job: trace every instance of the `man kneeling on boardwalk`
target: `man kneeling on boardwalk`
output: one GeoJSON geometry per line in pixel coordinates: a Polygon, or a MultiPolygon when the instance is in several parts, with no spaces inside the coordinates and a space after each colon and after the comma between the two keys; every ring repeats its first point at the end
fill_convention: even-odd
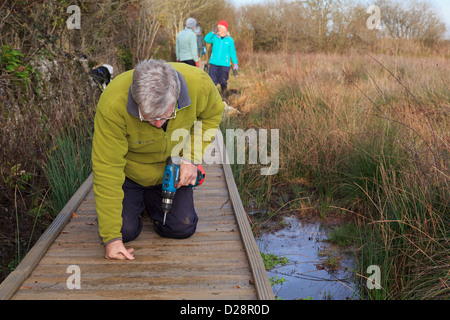
{"type": "MultiPolygon", "coordinates": [[[[99,233],[105,246],[105,258],[110,259],[134,259],[132,248],[126,249],[124,243],[136,239],[142,230],[141,214],[145,209],[153,220],[155,231],[161,236],[181,239],[189,237],[195,232],[198,219],[194,206],[192,188],[186,186],[195,183],[197,176],[197,164],[202,163],[201,155],[194,151],[188,154],[176,154],[184,158],[180,166],[180,180],[171,211],[163,225],[163,219],[161,187],[166,160],[179,146],[181,141],[188,143],[194,140],[194,123],[200,120],[202,134],[216,130],[220,124],[224,107],[220,94],[208,75],[200,69],[181,63],[170,63],[154,60],[146,60],[138,64],[135,69],[120,74],[106,88],[99,100],[95,118],[92,155],[94,179],[93,184],[98,222],[99,233]],[[180,132],[186,132],[186,137],[179,137],[180,132]]],[[[209,139],[201,139],[201,153],[211,143],[209,139]]]]}

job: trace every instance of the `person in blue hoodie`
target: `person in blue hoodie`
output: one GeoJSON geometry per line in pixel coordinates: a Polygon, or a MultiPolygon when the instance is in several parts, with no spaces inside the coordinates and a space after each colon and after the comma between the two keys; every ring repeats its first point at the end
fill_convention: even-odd
{"type": "Polygon", "coordinates": [[[215,85],[220,84],[222,93],[226,92],[231,64],[235,72],[238,70],[238,61],[234,41],[228,32],[228,24],[225,20],[221,20],[215,28],[211,32],[206,35],[204,39],[206,43],[212,44],[212,51],[209,63],[209,74],[215,85]]]}

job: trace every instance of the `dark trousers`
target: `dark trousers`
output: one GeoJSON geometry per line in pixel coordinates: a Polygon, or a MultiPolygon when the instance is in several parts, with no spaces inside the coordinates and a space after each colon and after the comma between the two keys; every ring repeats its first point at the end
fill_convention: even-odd
{"type": "Polygon", "coordinates": [[[180,62],[196,67],[196,64],[194,60],[192,58],[191,60],[187,60],[181,61],[180,62]]]}
{"type": "Polygon", "coordinates": [[[164,214],[161,207],[162,201],[162,185],[148,187],[144,187],[127,178],[122,186],[124,193],[122,219],[123,219],[121,232],[123,242],[127,242],[133,240],[138,237],[142,229],[141,215],[145,208],[154,222],[154,229],[160,236],[180,239],[187,238],[194,234],[197,226],[198,218],[194,208],[193,191],[191,187],[182,187],[176,191],[171,210],[167,215],[165,225],[162,224],[164,214]]]}
{"type": "Polygon", "coordinates": [[[219,66],[213,64],[209,64],[209,74],[215,85],[220,84],[222,91],[226,90],[227,88],[227,84],[229,76],[230,68],[231,67],[219,66]]]}

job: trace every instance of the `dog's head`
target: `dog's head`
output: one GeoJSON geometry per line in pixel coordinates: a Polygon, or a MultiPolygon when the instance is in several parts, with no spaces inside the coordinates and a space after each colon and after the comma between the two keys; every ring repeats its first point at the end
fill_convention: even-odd
{"type": "Polygon", "coordinates": [[[91,70],[91,74],[94,81],[94,82],[103,87],[103,89],[108,85],[111,80],[113,73],[113,67],[110,65],[106,64],[91,70]]]}

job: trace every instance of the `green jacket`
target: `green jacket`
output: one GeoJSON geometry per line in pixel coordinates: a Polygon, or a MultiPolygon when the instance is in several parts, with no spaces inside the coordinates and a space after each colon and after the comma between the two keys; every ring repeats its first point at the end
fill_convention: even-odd
{"type": "Polygon", "coordinates": [[[188,154],[177,153],[201,164],[203,151],[210,143],[221,121],[224,108],[224,104],[217,90],[209,76],[200,69],[183,63],[170,63],[178,72],[181,87],[176,118],[169,120],[165,131],[161,128],[152,127],[149,123],[140,121],[137,106],[129,91],[132,80],[133,70],[125,72],[116,77],[106,88],[99,99],[95,119],[92,154],[92,160],[94,177],[93,184],[99,231],[104,243],[121,238],[123,193],[122,186],[126,177],[144,186],[161,185],[166,160],[171,154],[173,147],[180,148],[183,144],[183,137],[188,137],[190,132],[190,140],[185,138],[184,143],[190,143],[194,146],[193,139],[200,139],[201,143],[195,145],[201,151],[188,154]],[[197,120],[196,126],[201,123],[201,130],[194,130],[194,124],[197,120]],[[194,131],[206,137],[194,137],[194,131]]]}

